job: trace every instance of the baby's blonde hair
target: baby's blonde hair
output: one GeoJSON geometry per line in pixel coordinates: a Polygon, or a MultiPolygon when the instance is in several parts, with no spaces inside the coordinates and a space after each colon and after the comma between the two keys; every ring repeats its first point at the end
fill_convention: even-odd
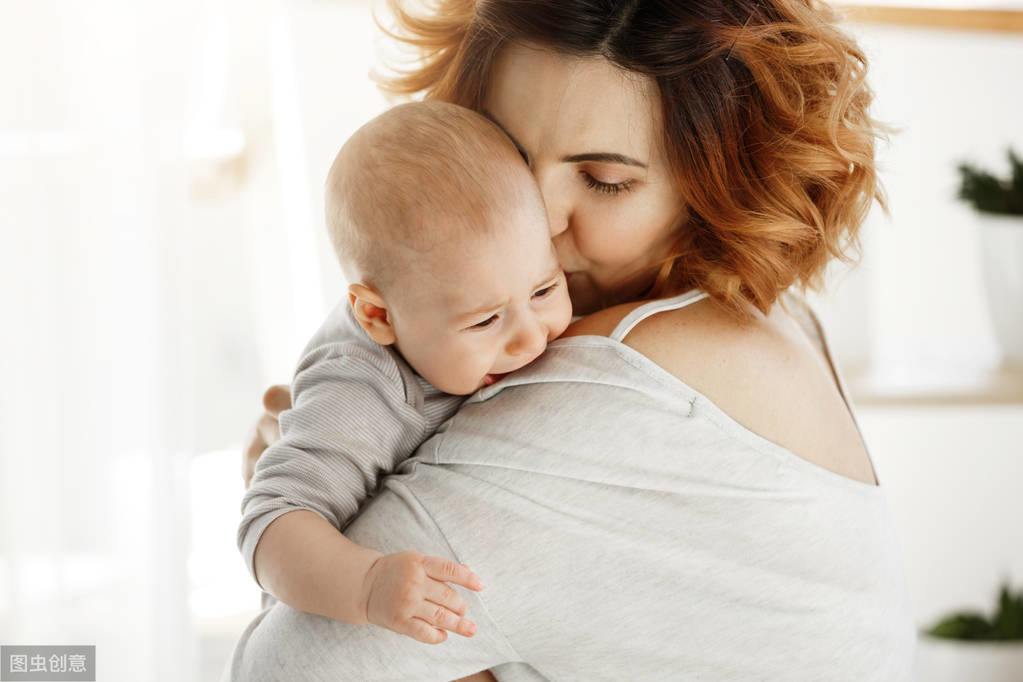
{"type": "Polygon", "coordinates": [[[516,201],[542,201],[523,160],[510,140],[495,124],[476,112],[451,104],[433,101],[408,103],[394,107],[363,126],[345,143],[332,164],[325,187],[326,225],[339,262],[349,282],[361,282],[383,293],[411,263],[410,259],[468,233],[484,236],[495,227],[494,213],[507,210],[516,201]]]}

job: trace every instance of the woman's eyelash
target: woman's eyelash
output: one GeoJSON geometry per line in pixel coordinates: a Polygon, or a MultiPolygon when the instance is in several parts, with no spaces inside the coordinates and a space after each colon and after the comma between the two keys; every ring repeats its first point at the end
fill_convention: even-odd
{"type": "Polygon", "coordinates": [[[631,189],[633,182],[630,180],[617,183],[607,183],[599,181],[587,173],[583,172],[582,174],[588,187],[593,190],[601,193],[613,195],[618,194],[624,191],[631,189]]]}

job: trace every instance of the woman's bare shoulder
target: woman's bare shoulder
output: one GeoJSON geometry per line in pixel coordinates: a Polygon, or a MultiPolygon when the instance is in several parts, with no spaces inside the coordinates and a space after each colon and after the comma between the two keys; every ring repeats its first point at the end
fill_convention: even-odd
{"type": "Polygon", "coordinates": [[[754,311],[750,320],[741,321],[709,299],[675,310],[660,312],[642,320],[622,341],[709,399],[741,426],[813,463],[841,475],[872,485],[874,480],[871,464],[852,417],[835,383],[829,362],[795,319],[777,304],[766,316],[754,311]],[[812,421],[805,418],[809,414],[815,415],[812,421]]]}
{"type": "Polygon", "coordinates": [[[634,309],[649,301],[635,301],[614,306],[592,313],[573,322],[562,334],[559,338],[587,335],[610,336],[619,322],[634,309]]]}
{"type": "MultiPolygon", "coordinates": [[[[729,342],[743,337],[748,344],[750,329],[743,329],[729,314],[709,300],[703,300],[679,309],[656,313],[644,319],[629,332],[622,342],[681,378],[685,376],[692,379],[692,370],[705,366],[709,354],[733,356],[737,349],[729,342]]],[[[595,312],[572,323],[559,338],[585,335],[610,336],[619,323],[633,310],[649,301],[637,301],[618,305],[595,312]]],[[[739,346],[740,356],[744,347],[739,346]]]]}
{"type": "Polygon", "coordinates": [[[750,371],[751,364],[767,350],[776,332],[768,318],[755,312],[750,320],[740,320],[709,298],[678,309],[659,312],[645,318],[631,330],[622,341],[668,371],[685,380],[698,390],[720,383],[731,386],[734,379],[750,371]]]}
{"type": "MultiPolygon", "coordinates": [[[[706,299],[678,309],[659,312],[644,318],[621,341],[703,393],[714,394],[717,386],[731,384],[737,374],[745,371],[745,358],[755,357],[756,323],[744,325],[711,300],[706,299]]],[[[638,301],[614,306],[591,314],[572,323],[560,337],[588,335],[610,336],[619,323],[634,309],[648,301],[638,301]]]]}
{"type": "MultiPolygon", "coordinates": [[[[741,321],[709,298],[681,308],[655,313],[644,319],[631,329],[622,342],[679,377],[695,384],[703,384],[702,378],[713,379],[712,383],[729,382],[735,374],[747,372],[752,361],[763,360],[765,353],[773,347],[776,351],[783,345],[790,353],[796,337],[792,329],[783,326],[783,320],[775,316],[765,316],[755,312],[750,320],[741,321]]],[[[620,322],[634,309],[647,301],[639,301],[614,306],[581,318],[568,327],[561,337],[587,335],[609,336],[620,322]]]]}

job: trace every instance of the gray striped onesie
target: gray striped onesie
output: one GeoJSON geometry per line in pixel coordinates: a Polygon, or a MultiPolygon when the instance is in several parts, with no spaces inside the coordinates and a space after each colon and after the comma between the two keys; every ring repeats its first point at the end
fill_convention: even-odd
{"type": "Polygon", "coordinates": [[[251,575],[255,578],[253,555],[262,533],[279,515],[299,509],[312,510],[341,530],[353,518],[361,505],[374,494],[382,477],[391,472],[457,410],[466,397],[442,393],[417,374],[394,349],[374,343],[356,321],[347,298],[333,309],[306,347],[292,382],[293,408],[280,415],[281,439],[260,456],[250,486],[243,498],[237,541],[251,575]]]}

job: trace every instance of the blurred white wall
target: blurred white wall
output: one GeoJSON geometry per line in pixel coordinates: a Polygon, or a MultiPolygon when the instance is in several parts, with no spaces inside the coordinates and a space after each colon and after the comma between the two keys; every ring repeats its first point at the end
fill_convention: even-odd
{"type": "Polygon", "coordinates": [[[911,601],[918,624],[928,627],[951,609],[990,612],[996,602],[997,588],[1004,577],[1012,578],[1015,592],[1023,588],[1023,501],[1020,488],[1023,476],[1023,405],[916,407],[910,405],[894,407],[867,407],[859,409],[859,418],[892,509],[904,554],[911,601]]]}
{"type": "Polygon", "coordinates": [[[979,248],[975,218],[970,208],[954,198],[958,185],[957,163],[964,160],[980,163],[999,173],[1007,173],[1006,148],[1023,149],[1023,89],[1017,86],[1023,70],[1023,36],[1016,34],[852,24],[850,28],[870,58],[870,80],[876,93],[875,116],[899,129],[879,152],[879,164],[890,202],[890,219],[875,207],[865,226],[864,256],[861,266],[850,274],[837,267],[831,290],[818,302],[845,366],[876,365],[883,372],[941,372],[947,367],[982,368],[998,363],[1001,353],[993,336],[979,262],[979,248]]]}
{"type": "Polygon", "coordinates": [[[907,579],[918,625],[925,628],[953,610],[992,611],[1000,581],[1008,578],[1017,590],[1023,587],[1023,538],[1018,521],[1023,514],[1023,402],[1000,404],[981,390],[941,406],[928,405],[934,391],[976,378],[976,385],[1002,360],[988,314],[976,220],[970,208],[955,199],[958,183],[957,164],[966,159],[1005,175],[1007,146],[1023,152],[1023,89],[1018,87],[1023,69],[1023,34],[947,30],[856,24],[849,26],[867,52],[876,99],[875,115],[900,129],[880,154],[880,167],[890,201],[890,218],[875,209],[866,223],[863,264],[853,272],[837,269],[830,290],[815,299],[847,375],[869,373],[874,391],[894,390],[907,398],[900,404],[871,404],[869,392],[859,410],[860,423],[891,505],[904,551],[907,579]]]}

